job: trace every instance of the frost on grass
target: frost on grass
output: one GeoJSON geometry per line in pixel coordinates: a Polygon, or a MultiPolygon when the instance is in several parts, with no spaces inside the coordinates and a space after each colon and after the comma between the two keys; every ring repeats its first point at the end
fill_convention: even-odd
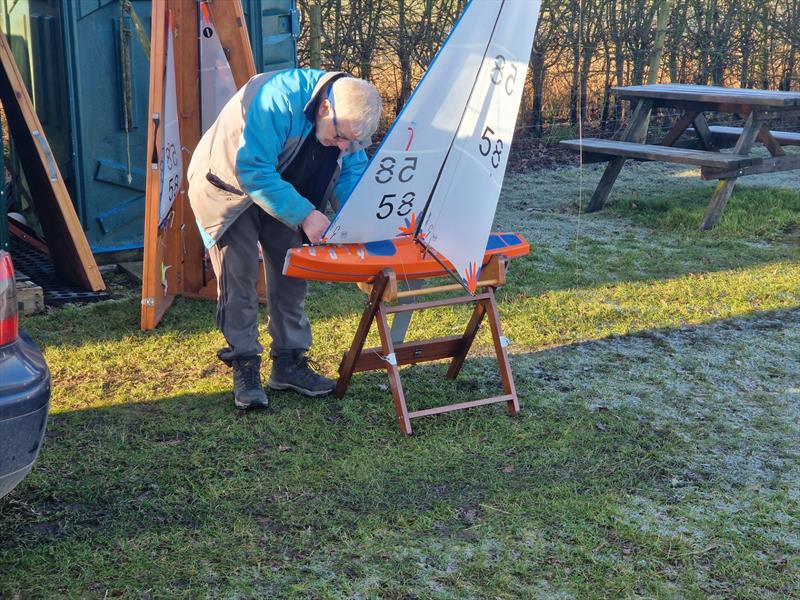
{"type": "MultiPolygon", "coordinates": [[[[520,231],[539,248],[558,251],[577,246],[584,242],[592,242],[614,246],[621,240],[654,247],[669,255],[671,246],[682,247],[684,242],[672,244],[662,236],[654,236],[651,230],[638,226],[623,218],[603,218],[604,213],[585,214],[585,209],[603,173],[606,162],[577,167],[510,175],[505,179],[494,226],[498,230],[520,231]]],[[[667,192],[677,194],[687,190],[698,190],[710,199],[717,180],[703,181],[699,169],[669,163],[628,161],[617,178],[608,201],[613,204],[614,199],[623,195],[629,198],[660,196],[667,192]]],[[[736,186],[771,187],[800,190],[800,170],[741,177],[736,186]]],[[[753,155],[768,157],[768,153],[762,148],[755,148],[753,155]]],[[[800,154],[800,149],[788,148],[787,154],[800,154]]]]}
{"type": "MultiPolygon", "coordinates": [[[[536,211],[556,211],[574,214],[585,209],[606,167],[606,163],[596,163],[577,167],[566,167],[561,169],[509,175],[504,182],[501,204],[505,202],[512,203],[522,195],[531,192],[528,206],[536,211]]],[[[699,169],[684,165],[659,162],[647,162],[627,161],[615,183],[608,201],[621,194],[632,196],[662,195],[667,191],[675,193],[689,189],[702,189],[711,192],[717,183],[716,180],[701,180],[699,169]]],[[[794,189],[800,189],[800,170],[788,171],[743,177],[737,180],[737,185],[794,189]]],[[[755,156],[768,157],[768,152],[762,148],[757,148],[751,153],[755,156]]],[[[800,155],[800,148],[786,148],[787,155],[800,155]]]]}
{"type": "MultiPolygon", "coordinates": [[[[671,427],[696,453],[688,465],[732,486],[774,483],[776,477],[787,483],[800,484],[800,404],[796,390],[800,365],[800,309],[780,313],[728,320],[694,327],[682,327],[565,346],[535,354],[515,357],[515,363],[521,362],[520,369],[557,373],[559,380],[569,380],[577,399],[589,411],[601,406],[613,411],[633,411],[648,420],[652,427],[671,427]]],[[[523,394],[537,394],[537,402],[559,401],[558,382],[538,378],[525,380],[519,386],[523,394]]]]}
{"type": "Polygon", "coordinates": [[[737,538],[751,536],[784,551],[798,551],[798,534],[793,524],[800,510],[797,493],[800,483],[800,396],[797,390],[800,371],[800,309],[714,322],[700,326],[650,331],[633,335],[575,344],[512,358],[523,404],[564,405],[563,381],[571,384],[567,404],[571,410],[606,411],[623,419],[636,421],[641,428],[670,430],[681,443],[675,450],[674,471],[663,484],[662,492],[670,498],[631,495],[617,506],[617,521],[646,535],[677,540],[693,553],[712,548],[731,546],[737,538]]]}
{"type": "MultiPolygon", "coordinates": [[[[621,219],[605,219],[587,218],[576,211],[580,182],[572,168],[553,172],[553,177],[534,175],[514,175],[506,179],[495,220],[494,229],[506,231],[520,231],[535,247],[552,251],[566,250],[585,240],[595,241],[606,240],[612,243],[620,238],[630,238],[646,242],[648,235],[648,230],[621,219]]],[[[584,180],[584,190],[588,190],[588,185],[584,180]]]]}

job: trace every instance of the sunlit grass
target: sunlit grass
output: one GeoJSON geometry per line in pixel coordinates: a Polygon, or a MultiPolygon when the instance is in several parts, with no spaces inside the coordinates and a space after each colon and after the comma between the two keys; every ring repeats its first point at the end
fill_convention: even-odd
{"type": "MultiPolygon", "coordinates": [[[[534,297],[507,295],[500,307],[505,332],[517,349],[533,349],[618,335],[627,335],[650,329],[701,324],[756,312],[793,308],[799,301],[800,264],[782,261],[739,270],[692,274],[664,281],[623,282],[590,288],[549,291],[534,297]]],[[[58,385],[53,390],[53,412],[153,400],[176,392],[201,393],[206,391],[225,392],[230,386],[228,371],[215,358],[214,349],[221,344],[219,334],[210,327],[211,316],[208,304],[181,300],[178,308],[194,320],[186,330],[163,327],[148,333],[134,331],[111,340],[98,330],[99,340],[80,343],[52,343],[44,351],[58,385]]],[[[321,299],[312,297],[310,311],[320,314],[314,319],[315,353],[329,375],[333,375],[360,317],[360,311],[350,310],[341,315],[326,317],[320,307],[329,305],[324,290],[321,299]]],[[[468,309],[444,308],[415,314],[409,337],[438,337],[459,334],[468,318],[468,309]]],[[[491,352],[489,331],[485,327],[477,341],[477,352],[491,352]]],[[[80,322],[95,321],[91,307],[72,310],[85,316],[80,322]]],[[[352,306],[364,297],[353,288],[348,295],[352,306]]],[[[379,345],[376,331],[371,332],[370,344],[379,345]]],[[[261,326],[261,335],[266,337],[266,325],[261,326]]],[[[65,326],[73,319],[66,315],[65,326]]],[[[39,339],[49,339],[45,332],[39,339]]],[[[56,320],[54,314],[46,322],[56,320]]]]}
{"type": "Polygon", "coordinates": [[[652,228],[700,237],[711,237],[715,239],[744,238],[755,238],[763,240],[778,239],[786,236],[800,241],[800,191],[791,189],[738,186],[734,191],[717,226],[709,232],[698,232],[698,228],[711,195],[710,189],[707,198],[693,190],[621,197],[614,202],[611,209],[618,214],[631,217],[637,222],[652,228]]]}
{"type": "MultiPolygon", "coordinates": [[[[52,409],[44,449],[31,475],[0,504],[0,596],[34,597],[517,598],[538,597],[790,597],[800,576],[795,522],[800,519],[797,378],[800,365],[800,249],[789,223],[797,214],[796,195],[766,189],[730,201],[731,221],[708,235],[695,232],[706,189],[663,195],[678,202],[635,201],[583,218],[579,230],[560,196],[549,205],[525,177],[513,178],[497,219],[525,233],[534,246],[531,256],[515,261],[499,305],[524,415],[514,420],[501,407],[490,407],[414,421],[414,437],[399,434],[385,373],[357,374],[344,398],[311,400],[291,393],[272,393],[268,411],[241,415],[232,407],[230,371],[214,357],[223,339],[214,329],[214,306],[207,302],[178,299],[156,331],[138,331],[138,292],[114,281],[116,300],[24,318],[23,325],[43,348],[53,375],[52,409]],[[747,219],[747,202],[758,217],[747,219]]],[[[404,368],[403,379],[411,409],[495,394],[500,385],[487,328],[483,329],[459,379],[447,382],[442,364],[404,368]]],[[[308,303],[315,339],[313,355],[332,376],[359,320],[365,296],[352,285],[314,283],[308,303]]],[[[408,336],[425,338],[457,334],[465,326],[469,310],[448,308],[416,314],[408,336]]]]}

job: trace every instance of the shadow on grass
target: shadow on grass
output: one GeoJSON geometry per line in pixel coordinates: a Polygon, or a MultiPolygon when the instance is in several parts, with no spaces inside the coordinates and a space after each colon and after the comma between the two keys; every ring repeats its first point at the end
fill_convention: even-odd
{"type": "MultiPolygon", "coordinates": [[[[302,577],[302,567],[314,553],[329,545],[339,546],[358,531],[371,536],[389,529],[405,529],[410,538],[428,534],[475,542],[481,535],[468,529],[486,516],[501,518],[532,493],[530,520],[538,527],[557,528],[572,516],[545,508],[546,498],[580,489],[587,503],[609,494],[639,493],[648,488],[662,488],[680,455],[680,441],[673,431],[641,431],[632,415],[625,415],[614,433],[598,434],[592,413],[564,415],[560,410],[533,408],[520,419],[507,418],[502,407],[428,420],[411,439],[397,431],[387,394],[373,394],[374,375],[363,377],[344,401],[314,401],[274,395],[270,411],[240,415],[223,395],[202,398],[179,396],[143,404],[57,415],[50,421],[43,452],[31,476],[0,505],[0,564],[6,573],[21,568],[19,552],[56,562],[54,577],[65,562],[61,553],[87,554],[73,589],[86,589],[87,583],[111,577],[103,571],[116,562],[147,568],[150,577],[172,581],[188,554],[200,555],[218,572],[230,562],[245,564],[257,553],[259,561],[282,565],[287,558],[296,563],[287,578],[302,577]],[[358,398],[368,393],[381,399],[358,398]]],[[[37,579],[16,571],[14,581],[37,579]]],[[[419,379],[437,369],[422,367],[419,379]]],[[[143,572],[119,576],[142,577],[143,572]]]]}
{"type": "MultiPolygon", "coordinates": [[[[339,576],[360,577],[375,568],[392,588],[408,575],[408,560],[397,549],[455,543],[480,549],[487,536],[520,552],[526,545],[524,530],[548,542],[541,569],[555,573],[565,562],[583,569],[587,582],[602,582],[608,573],[592,559],[599,547],[632,544],[615,519],[632,498],[645,498],[660,511],[671,510],[689,488],[720,500],[751,483],[731,460],[740,448],[760,439],[771,456],[791,454],[792,417],[779,409],[766,418],[763,411],[795,388],[799,311],[785,311],[673,330],[657,330],[512,356],[524,415],[509,419],[504,404],[413,421],[416,435],[405,438],[397,428],[385,373],[357,374],[345,399],[308,399],[292,393],[273,393],[269,410],[242,414],[234,410],[229,394],[181,394],[143,403],[57,414],[51,418],[42,454],[31,476],[0,504],[0,570],[10,575],[9,589],[86,592],[101,584],[125,592],[152,586],[171,591],[228,590],[270,579],[270,593],[284,592],[324,570],[341,587],[339,576]],[[752,422],[754,403],[760,404],[760,418],[752,422]],[[731,437],[709,440],[711,431],[731,437]],[[69,566],[76,556],[81,563],[79,571],[69,566]],[[731,394],[731,386],[742,385],[738,397],[731,394]],[[241,565],[251,565],[252,574],[242,574],[241,565]],[[742,425],[738,430],[724,430],[729,423],[742,425]]],[[[411,409],[495,394],[501,388],[493,359],[469,358],[462,375],[454,383],[443,380],[445,364],[431,364],[402,370],[411,409]]],[[[647,542],[656,548],[642,558],[663,578],[663,545],[692,552],[691,539],[660,534],[647,542]]],[[[762,494],[789,485],[790,462],[780,468],[742,467],[763,475],[762,494]]],[[[764,549],[761,536],[750,542],[754,552],[764,549]]],[[[736,582],[735,569],[723,577],[736,582]]]]}

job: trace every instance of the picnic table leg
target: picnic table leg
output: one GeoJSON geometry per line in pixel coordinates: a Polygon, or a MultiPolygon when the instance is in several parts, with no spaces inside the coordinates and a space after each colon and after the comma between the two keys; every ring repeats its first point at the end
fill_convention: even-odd
{"type": "Polygon", "coordinates": [[[694,120],[694,124],[695,130],[705,150],[710,151],[718,152],[719,149],[714,142],[713,135],[703,114],[699,113],[694,120]]]}
{"type": "MultiPolygon", "coordinates": [[[[586,209],[589,213],[598,211],[602,209],[619,174],[625,162],[626,158],[618,157],[610,160],[586,209]]],[[[652,107],[652,101],[643,99],[638,102],[630,122],[622,137],[622,141],[635,142],[642,142],[646,139],[647,130],[646,126],[648,122],[652,107]]]]}
{"type": "Polygon", "coordinates": [[[696,110],[687,110],[675,123],[659,143],[660,145],[672,147],[675,143],[700,113],[696,110]]]}
{"type": "MultiPolygon", "coordinates": [[[[708,230],[714,227],[718,221],[731,195],[736,183],[737,178],[720,179],[706,210],[699,230],[708,230]]],[[[763,123],[758,111],[754,110],[749,115],[734,149],[734,154],[748,155],[751,148],[761,129],[763,123]]]]}

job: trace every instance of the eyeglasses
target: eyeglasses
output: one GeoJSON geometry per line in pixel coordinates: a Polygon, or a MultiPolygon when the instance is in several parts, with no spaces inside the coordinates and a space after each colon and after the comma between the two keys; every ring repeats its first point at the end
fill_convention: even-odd
{"type": "Polygon", "coordinates": [[[335,133],[336,135],[334,139],[337,141],[351,143],[357,140],[355,140],[350,138],[342,135],[341,134],[338,128],[337,118],[336,113],[335,106],[335,102],[331,85],[328,89],[327,98],[331,107],[332,116],[335,133]]]}

